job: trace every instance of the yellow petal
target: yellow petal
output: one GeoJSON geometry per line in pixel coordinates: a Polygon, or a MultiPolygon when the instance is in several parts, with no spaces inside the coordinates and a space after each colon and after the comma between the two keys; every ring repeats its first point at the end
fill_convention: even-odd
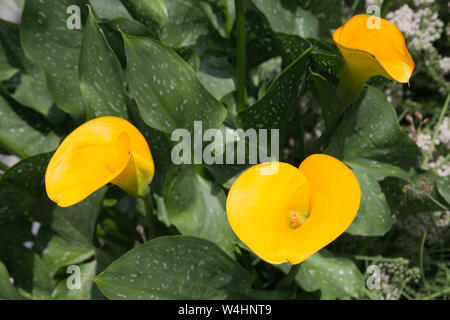
{"type": "Polygon", "coordinates": [[[366,14],[361,14],[353,17],[343,26],[337,29],[333,36],[333,39],[343,54],[344,58],[350,69],[358,69],[363,76],[368,79],[373,76],[380,75],[402,83],[408,83],[415,66],[413,60],[407,49],[404,37],[396,25],[384,19],[380,18],[380,22],[379,29],[369,23],[374,17],[366,14]]]}
{"type": "Polygon", "coordinates": [[[227,200],[227,214],[231,227],[238,237],[263,260],[275,264],[286,262],[293,264],[298,264],[331,242],[344,232],[354,219],[359,206],[361,193],[358,182],[350,169],[337,159],[324,155],[312,155],[305,160],[298,169],[286,163],[278,163],[279,169],[272,175],[262,174],[268,164],[257,165],[244,172],[235,182],[230,190],[227,200]],[[292,228],[289,222],[292,212],[302,212],[306,207],[309,215],[298,228],[292,228]]]}
{"type": "Polygon", "coordinates": [[[109,182],[117,182],[117,185],[134,194],[139,194],[146,191],[147,185],[152,179],[154,170],[152,157],[146,141],[142,135],[132,124],[125,120],[117,117],[100,117],[87,122],[76,129],[64,140],[53,156],[47,168],[45,179],[46,188],[49,198],[64,207],[80,202],[92,193],[109,182]],[[146,184],[143,186],[137,184],[137,182],[146,184]]]}

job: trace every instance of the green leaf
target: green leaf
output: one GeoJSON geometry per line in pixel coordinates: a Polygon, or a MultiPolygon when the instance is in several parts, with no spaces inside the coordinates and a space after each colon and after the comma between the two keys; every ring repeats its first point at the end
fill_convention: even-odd
{"type": "Polygon", "coordinates": [[[370,159],[378,162],[390,164],[407,171],[418,166],[419,158],[421,154],[416,144],[400,129],[395,111],[391,104],[387,101],[383,93],[379,90],[369,86],[360,103],[354,105],[348,110],[341,122],[341,126],[336,130],[333,140],[327,150],[330,153],[338,156],[345,161],[351,161],[361,158],[370,159]]]}
{"type": "MultiPolygon", "coordinates": [[[[306,291],[311,292],[321,290],[321,299],[328,300],[339,298],[341,299],[358,298],[361,292],[363,285],[363,277],[356,265],[351,259],[333,256],[330,252],[323,250],[316,253],[303,262],[295,279],[298,284],[306,291]]],[[[289,264],[283,264],[280,268],[285,272],[289,271],[289,264]]]]}
{"type": "Polygon", "coordinates": [[[51,274],[54,274],[60,267],[80,263],[93,256],[95,252],[93,241],[94,232],[97,220],[107,188],[103,187],[81,202],[70,207],[63,208],[53,204],[49,210],[45,210],[44,206],[40,205],[32,212],[33,218],[42,223],[42,226],[36,239],[36,249],[38,249],[47,268],[51,274]]]}
{"type": "Polygon", "coordinates": [[[50,159],[50,154],[46,154],[25,159],[6,171],[0,180],[0,222],[6,222],[11,220],[14,216],[21,215],[29,212],[31,208],[35,205],[43,193],[44,187],[44,174],[48,163],[50,159]]]}
{"type": "Polygon", "coordinates": [[[165,0],[166,6],[167,6],[168,18],[165,26],[161,33],[161,41],[169,46],[177,48],[184,47],[195,46],[201,48],[203,50],[210,44],[215,33],[208,16],[200,5],[200,1],[194,0],[189,1],[183,0],[165,0]]]}
{"type": "MultiPolygon", "coordinates": [[[[18,25],[0,20],[0,51],[3,46],[5,56],[11,65],[17,68],[16,72],[21,71],[21,80],[12,97],[17,101],[23,105],[33,109],[50,119],[54,112],[51,108],[53,102],[48,92],[45,72],[43,68],[39,65],[26,58],[20,43],[20,30],[18,25]]],[[[1,63],[1,57],[2,53],[0,53],[0,65],[1,63]]]]}
{"type": "MultiPolygon", "coordinates": [[[[78,62],[79,50],[81,43],[82,31],[77,29],[71,30],[67,27],[67,21],[71,15],[67,13],[68,6],[77,5],[83,12],[86,9],[85,0],[62,0],[58,1],[28,0],[25,6],[22,18],[21,29],[21,37],[24,51],[29,58],[43,66],[46,72],[48,88],[51,96],[59,108],[68,113],[74,118],[81,121],[85,115],[85,110],[82,99],[78,78],[78,62]]],[[[82,23],[84,17],[80,17],[82,23]]]]}
{"type": "Polygon", "coordinates": [[[163,194],[166,209],[171,223],[175,225],[180,232],[185,235],[197,236],[214,242],[230,255],[234,252],[234,244],[237,240],[228,222],[225,209],[226,197],[222,189],[217,185],[204,179],[195,172],[193,167],[188,165],[181,165],[179,166],[173,166],[169,172],[164,185],[163,194]]]}
{"type": "Polygon", "coordinates": [[[253,105],[238,114],[241,123],[244,128],[265,129],[280,129],[280,136],[282,137],[287,125],[288,119],[292,113],[296,105],[300,86],[305,77],[305,73],[309,60],[309,55],[312,48],[304,52],[274,80],[264,97],[253,105]]]}
{"type": "Polygon", "coordinates": [[[373,236],[382,236],[390,230],[393,224],[391,214],[391,210],[387,202],[385,194],[383,193],[378,181],[363,169],[351,167],[361,187],[361,201],[358,213],[351,225],[346,231],[351,234],[373,236]]]}
{"type": "Polygon", "coordinates": [[[156,30],[161,29],[164,25],[166,21],[168,14],[163,0],[121,0],[122,4],[126,7],[129,13],[135,18],[142,23],[156,30]]]}
{"type": "Polygon", "coordinates": [[[0,300],[20,300],[21,298],[15,287],[10,281],[10,276],[7,269],[5,265],[0,261],[0,300]]]}
{"type": "Polygon", "coordinates": [[[10,63],[12,62],[9,61],[5,46],[3,45],[1,41],[0,42],[0,82],[6,80],[8,80],[14,76],[19,70],[10,63]]]}
{"type": "Polygon", "coordinates": [[[289,7],[285,5],[282,1],[264,0],[252,0],[253,4],[266,16],[270,24],[271,28],[274,32],[300,36],[300,37],[305,38],[310,37],[317,38],[318,34],[319,22],[317,18],[297,5],[289,7]]]}
{"type": "Polygon", "coordinates": [[[79,74],[81,91],[86,105],[88,119],[103,116],[115,116],[128,119],[127,104],[126,94],[122,83],[121,66],[119,61],[110,47],[102,31],[95,22],[94,17],[90,14],[86,23],[85,29],[80,52],[79,67],[79,74]]]}
{"type": "Polygon", "coordinates": [[[231,259],[218,247],[209,241],[193,237],[183,236],[172,236],[154,239],[132,250],[111,265],[102,273],[93,279],[107,299],[136,299],[140,300],[147,299],[224,299],[236,292],[246,292],[250,286],[250,276],[241,266],[231,259]]]}
{"type": "Polygon", "coordinates": [[[22,157],[31,156],[53,150],[58,146],[60,139],[51,129],[43,118],[32,110],[16,104],[12,105],[13,101],[7,101],[0,93],[0,145],[12,152],[22,157]]]}
{"type": "MultiPolygon", "coordinates": [[[[349,107],[334,134],[326,152],[340,159],[352,168],[361,186],[362,194],[360,209],[353,223],[347,231],[352,234],[371,236],[385,235],[392,225],[391,211],[378,182],[388,177],[409,177],[418,165],[421,154],[417,146],[399,127],[396,114],[393,108],[379,90],[369,86],[365,94],[361,97],[359,102],[349,107]]],[[[335,90],[331,85],[321,86],[325,90],[335,90]]],[[[322,103],[334,95],[330,93],[327,99],[321,99],[322,103]]],[[[321,84],[327,84],[323,80],[321,84]]],[[[331,110],[329,114],[335,111],[331,110]]]]}
{"type": "Polygon", "coordinates": [[[39,112],[50,120],[52,120],[52,114],[53,110],[51,109],[53,102],[49,95],[46,80],[46,75],[44,70],[39,64],[30,64],[22,76],[21,83],[14,93],[13,98],[23,105],[31,108],[39,112]]]}
{"type": "Polygon", "coordinates": [[[226,117],[226,109],[203,86],[190,66],[171,49],[154,40],[146,38],[132,37],[123,34],[127,56],[127,79],[132,97],[136,99],[140,114],[147,125],[164,132],[171,133],[174,129],[185,128],[193,132],[194,121],[201,121],[204,129],[218,127],[226,117]]]}
{"type": "Polygon", "coordinates": [[[246,34],[246,58],[249,69],[261,63],[280,54],[277,44],[275,41],[275,36],[271,29],[266,17],[253,6],[249,6],[246,10],[245,32],[246,34]]]}
{"type": "Polygon", "coordinates": [[[153,38],[157,38],[156,32],[138,21],[125,18],[118,18],[111,20],[98,23],[105,35],[109,44],[119,59],[122,64],[122,68],[126,68],[126,57],[122,34],[119,32],[121,31],[129,35],[146,37],[153,38]]]}
{"type": "Polygon", "coordinates": [[[225,96],[230,93],[236,91],[236,72],[227,60],[226,58],[218,57],[202,57],[200,65],[198,75],[200,80],[205,87],[217,100],[221,100],[225,96]]]}
{"type": "Polygon", "coordinates": [[[7,234],[0,231],[0,258],[6,266],[9,271],[11,276],[14,280],[15,286],[21,290],[20,293],[25,295],[30,298],[37,299],[49,299],[53,288],[52,280],[49,273],[39,255],[27,248],[7,234]]]}
{"type": "Polygon", "coordinates": [[[120,0],[88,0],[93,9],[96,15],[97,16],[102,19],[110,20],[118,18],[125,18],[132,19],[130,14],[120,0]]]}
{"type": "Polygon", "coordinates": [[[80,269],[80,283],[81,285],[80,289],[74,290],[68,289],[67,283],[66,279],[58,283],[55,289],[52,294],[52,299],[59,300],[89,300],[102,299],[102,295],[98,290],[91,278],[96,274],[98,262],[94,260],[94,261],[79,265],[80,269]]]}
{"type": "Polygon", "coordinates": [[[344,8],[340,0],[329,0],[325,1],[306,1],[304,9],[308,11],[319,19],[319,36],[324,37],[330,37],[333,29],[337,29],[342,23],[341,19],[342,20],[344,8]]]}

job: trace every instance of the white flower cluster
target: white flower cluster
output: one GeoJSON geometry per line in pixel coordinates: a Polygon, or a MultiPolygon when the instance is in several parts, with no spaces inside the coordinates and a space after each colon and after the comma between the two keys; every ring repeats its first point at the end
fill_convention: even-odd
{"type": "Polygon", "coordinates": [[[443,57],[439,62],[440,69],[441,69],[444,74],[450,73],[450,57],[443,57]]]}
{"type": "Polygon", "coordinates": [[[419,268],[415,267],[409,268],[409,261],[405,259],[400,257],[391,262],[381,262],[376,265],[380,268],[381,274],[380,273],[381,281],[381,290],[375,295],[381,300],[397,300],[401,297],[402,289],[406,284],[411,283],[417,283],[420,279],[420,272],[419,268]]]}
{"type": "MultiPolygon", "coordinates": [[[[439,129],[439,131],[434,143],[434,146],[444,146],[448,153],[450,150],[450,117],[446,116],[443,120],[439,129]]],[[[450,175],[450,162],[442,155],[435,155],[433,159],[427,164],[426,169],[431,169],[435,170],[439,176],[446,176],[450,175]]],[[[434,152],[437,149],[431,150],[432,138],[431,134],[410,132],[409,135],[416,143],[418,147],[426,153],[434,152]]]]}
{"type": "Polygon", "coordinates": [[[440,144],[445,145],[448,150],[450,150],[450,117],[446,116],[443,120],[441,124],[439,134],[437,138],[437,142],[436,143],[440,144]]]}
{"type": "MultiPolygon", "coordinates": [[[[417,51],[424,50],[429,50],[433,48],[432,43],[441,37],[443,30],[444,23],[438,19],[438,13],[433,11],[428,7],[421,8],[415,12],[407,5],[405,4],[397,10],[389,13],[386,18],[395,24],[402,32],[409,41],[410,48],[417,51]]],[[[424,0],[415,2],[422,4],[428,3],[431,1],[424,0]]]]}

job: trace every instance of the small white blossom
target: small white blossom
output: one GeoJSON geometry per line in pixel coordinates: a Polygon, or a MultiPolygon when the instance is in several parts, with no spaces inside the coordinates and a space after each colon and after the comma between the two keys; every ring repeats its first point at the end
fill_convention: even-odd
{"type": "Polygon", "coordinates": [[[450,57],[443,57],[439,62],[439,66],[443,73],[445,74],[450,73],[450,57]]]}

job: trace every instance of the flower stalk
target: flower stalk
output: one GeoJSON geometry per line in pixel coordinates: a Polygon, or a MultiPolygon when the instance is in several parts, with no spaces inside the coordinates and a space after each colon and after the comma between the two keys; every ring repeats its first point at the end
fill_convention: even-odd
{"type": "Polygon", "coordinates": [[[157,237],[157,218],[154,211],[154,206],[153,199],[150,191],[146,196],[143,197],[146,212],[147,220],[147,224],[149,232],[149,239],[153,239],[157,237]]]}
{"type": "Polygon", "coordinates": [[[287,275],[278,283],[277,288],[278,289],[284,289],[288,287],[294,282],[295,278],[298,273],[300,269],[300,264],[294,264],[296,265],[291,265],[291,267],[287,275]]]}

